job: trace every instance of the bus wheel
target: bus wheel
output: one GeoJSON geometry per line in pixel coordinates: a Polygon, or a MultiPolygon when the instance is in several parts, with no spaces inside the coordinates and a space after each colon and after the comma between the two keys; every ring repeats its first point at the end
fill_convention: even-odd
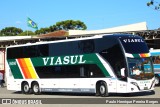
{"type": "Polygon", "coordinates": [[[100,82],[100,83],[97,88],[98,88],[98,92],[100,96],[104,97],[109,96],[108,91],[107,84],[104,82],[100,82]]]}
{"type": "Polygon", "coordinates": [[[27,82],[26,82],[22,83],[22,85],[21,87],[22,93],[27,94],[29,94],[30,90],[29,85],[27,82]]]}
{"type": "Polygon", "coordinates": [[[40,90],[39,85],[37,82],[34,82],[32,86],[32,90],[35,95],[39,95],[40,94],[40,90]]]}
{"type": "Polygon", "coordinates": [[[155,85],[159,86],[160,84],[160,78],[157,76],[155,76],[155,85]]]}

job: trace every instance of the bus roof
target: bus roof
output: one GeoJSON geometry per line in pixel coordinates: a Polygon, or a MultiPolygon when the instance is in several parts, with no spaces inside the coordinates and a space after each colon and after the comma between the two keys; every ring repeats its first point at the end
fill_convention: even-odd
{"type": "Polygon", "coordinates": [[[93,39],[98,38],[109,37],[113,37],[117,38],[122,37],[140,37],[136,35],[126,34],[100,34],[100,35],[86,36],[82,36],[84,35],[80,36],[80,35],[76,37],[70,38],[69,39],[66,37],[58,38],[58,40],[48,41],[41,41],[32,43],[20,44],[8,46],[7,48],[19,47],[24,46],[38,45],[45,44],[55,43],[64,42],[76,41],[81,40],[93,39]]]}

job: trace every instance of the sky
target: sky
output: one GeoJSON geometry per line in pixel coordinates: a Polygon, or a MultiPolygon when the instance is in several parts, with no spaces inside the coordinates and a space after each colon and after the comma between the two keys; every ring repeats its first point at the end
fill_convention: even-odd
{"type": "MultiPolygon", "coordinates": [[[[87,25],[87,30],[97,30],[109,28],[114,27],[131,24],[142,22],[147,22],[147,26],[149,30],[151,30],[156,29],[160,27],[160,11],[154,10],[152,6],[150,7],[149,7],[145,4],[151,0],[1,0],[0,5],[0,30],[6,27],[15,27],[20,28],[23,30],[29,30],[36,31],[33,29],[28,27],[27,24],[27,17],[31,18],[32,20],[38,24],[38,29],[51,26],[56,24],[56,22],[67,20],[79,20],[83,22],[87,25]]],[[[160,3],[160,0],[156,1],[160,3]]]]}

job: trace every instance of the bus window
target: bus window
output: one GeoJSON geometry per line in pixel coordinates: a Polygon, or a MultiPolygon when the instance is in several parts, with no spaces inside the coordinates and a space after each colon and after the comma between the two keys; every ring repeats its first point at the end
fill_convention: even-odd
{"type": "Polygon", "coordinates": [[[95,64],[92,64],[88,65],[87,66],[85,65],[81,67],[80,68],[80,77],[83,77],[81,78],[86,77],[84,78],[88,77],[92,78],[105,77],[103,73],[100,68],[96,65],[95,64]]]}
{"type": "Polygon", "coordinates": [[[84,67],[81,67],[80,70],[80,77],[84,77],[84,67]]]}

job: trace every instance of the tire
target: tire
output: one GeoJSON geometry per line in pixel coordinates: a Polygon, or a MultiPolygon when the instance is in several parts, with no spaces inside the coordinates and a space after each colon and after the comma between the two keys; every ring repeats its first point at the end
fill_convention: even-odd
{"type": "Polygon", "coordinates": [[[32,90],[35,95],[39,95],[40,94],[40,90],[39,85],[37,82],[34,82],[32,85],[32,90]]]}
{"type": "Polygon", "coordinates": [[[23,82],[25,83],[22,83],[21,90],[23,94],[29,94],[30,92],[30,88],[28,83],[27,82],[23,82]]]}
{"type": "Polygon", "coordinates": [[[101,97],[105,97],[109,96],[108,91],[107,84],[104,82],[100,82],[98,85],[96,91],[97,89],[97,95],[100,95],[101,97]]]}
{"type": "Polygon", "coordinates": [[[157,76],[155,76],[155,84],[156,86],[160,86],[160,78],[157,76]]]}

